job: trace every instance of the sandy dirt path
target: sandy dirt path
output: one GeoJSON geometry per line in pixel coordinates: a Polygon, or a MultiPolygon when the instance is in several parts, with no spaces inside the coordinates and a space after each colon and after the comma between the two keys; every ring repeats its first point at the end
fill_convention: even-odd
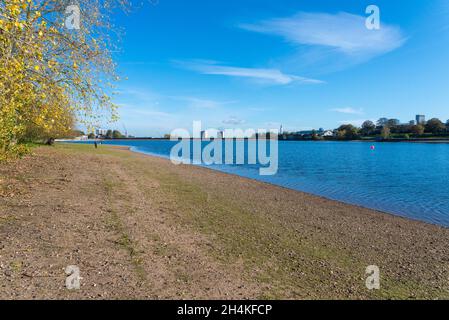
{"type": "Polygon", "coordinates": [[[55,148],[42,147],[35,150],[34,154],[14,163],[0,166],[0,299],[164,299],[319,298],[324,299],[417,298],[436,299],[449,297],[449,230],[337,202],[202,168],[172,165],[169,161],[132,153],[124,149],[103,147],[97,150],[89,146],[59,145],[55,148]],[[370,265],[378,265],[381,271],[381,290],[370,291],[365,288],[365,268],[370,265]],[[70,265],[78,265],[82,277],[80,290],[67,290],[65,268],[70,265]]]}

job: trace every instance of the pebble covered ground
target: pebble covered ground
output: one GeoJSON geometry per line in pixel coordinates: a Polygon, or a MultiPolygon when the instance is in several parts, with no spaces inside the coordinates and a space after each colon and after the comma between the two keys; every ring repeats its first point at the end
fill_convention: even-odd
{"type": "Polygon", "coordinates": [[[101,147],[96,150],[91,146],[60,145],[36,148],[34,154],[12,163],[0,164],[0,299],[220,299],[264,298],[273,299],[449,299],[449,229],[409,220],[198,167],[176,166],[166,160],[133,153],[122,148],[101,147]],[[380,290],[367,290],[365,268],[374,264],[380,268],[380,290]],[[80,267],[80,290],[67,290],[65,268],[70,265],[80,267]]]}

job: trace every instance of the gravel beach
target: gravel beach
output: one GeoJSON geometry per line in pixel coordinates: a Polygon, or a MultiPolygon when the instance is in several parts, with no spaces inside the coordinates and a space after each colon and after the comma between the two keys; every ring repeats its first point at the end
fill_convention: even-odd
{"type": "Polygon", "coordinates": [[[55,147],[39,147],[29,156],[16,162],[0,165],[0,299],[449,299],[449,229],[403,218],[199,167],[174,165],[168,160],[130,152],[124,148],[101,146],[97,150],[88,145],[59,144],[55,147]],[[67,290],[65,268],[70,265],[78,266],[82,277],[80,290],[67,290]],[[380,290],[367,290],[365,269],[372,264],[380,269],[380,290]]]}

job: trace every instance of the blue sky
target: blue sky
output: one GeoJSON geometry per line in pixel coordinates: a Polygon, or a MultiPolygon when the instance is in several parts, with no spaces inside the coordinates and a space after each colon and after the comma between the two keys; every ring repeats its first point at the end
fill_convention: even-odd
{"type": "Polygon", "coordinates": [[[123,130],[123,123],[130,134],[138,136],[160,136],[176,128],[191,128],[193,120],[201,120],[204,126],[218,128],[278,128],[282,124],[286,130],[300,130],[314,128],[334,128],[343,123],[359,124],[366,119],[375,120],[381,117],[398,118],[404,122],[413,119],[417,112],[445,120],[449,119],[449,15],[449,3],[445,0],[424,1],[420,0],[357,1],[347,0],[282,1],[244,0],[209,1],[203,0],[152,0],[152,4],[147,4],[128,15],[117,15],[114,22],[126,31],[117,58],[120,75],[129,79],[118,84],[120,94],[115,101],[121,106],[119,123],[104,126],[123,130]],[[381,9],[381,30],[369,30],[365,27],[366,7],[374,3],[381,9]]]}

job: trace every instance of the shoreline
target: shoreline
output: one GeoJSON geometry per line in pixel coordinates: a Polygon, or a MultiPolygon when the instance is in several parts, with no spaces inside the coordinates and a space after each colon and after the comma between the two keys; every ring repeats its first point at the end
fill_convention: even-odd
{"type": "MultiPolygon", "coordinates": [[[[335,139],[325,140],[327,139],[319,140],[306,139],[298,140],[278,139],[278,141],[287,142],[315,142],[319,143],[332,142],[352,142],[375,143],[410,143],[449,144],[449,138],[447,139],[400,139],[378,140],[374,139],[370,140],[366,139],[354,140],[339,140],[335,139]]],[[[148,140],[163,141],[173,141],[165,138],[129,138],[121,139],[96,139],[102,141],[143,141],[148,140]]],[[[56,139],[56,142],[63,143],[71,143],[76,142],[80,143],[85,142],[94,142],[94,139],[84,140],[56,139]]],[[[256,140],[256,138],[232,138],[230,139],[221,139],[224,140],[256,140]]],[[[206,141],[208,140],[191,138],[190,140],[199,140],[206,141]]]]}
{"type": "MultiPolygon", "coordinates": [[[[237,174],[230,173],[216,169],[203,165],[196,165],[192,164],[191,166],[208,170],[221,173],[227,175],[234,176],[239,178],[248,180],[254,182],[265,184],[269,186],[275,187],[286,190],[291,191],[297,192],[301,194],[329,201],[333,201],[337,203],[355,207],[361,209],[370,210],[382,215],[387,215],[394,218],[398,218],[404,220],[427,224],[428,225],[440,227],[444,229],[449,229],[449,226],[445,226],[440,224],[433,223],[417,219],[410,218],[402,215],[390,212],[372,208],[357,204],[347,202],[308,192],[295,189],[272,183],[266,181],[262,181],[254,178],[242,176],[237,174]]],[[[162,159],[170,162],[170,158],[154,154],[144,152],[133,150],[133,147],[125,146],[117,146],[118,148],[122,148],[132,153],[154,158],[162,159]]]]}
{"type": "Polygon", "coordinates": [[[131,151],[125,147],[105,146],[95,149],[87,145],[59,144],[55,147],[38,147],[33,155],[0,168],[1,173],[5,178],[0,187],[4,202],[0,203],[0,236],[5,239],[0,247],[0,282],[8,284],[0,288],[0,298],[88,299],[409,299],[449,299],[448,281],[449,229],[339,202],[270,184],[197,166],[175,166],[165,159],[131,151]],[[67,265],[79,265],[83,279],[81,291],[69,292],[64,288],[65,275],[64,270],[67,265]],[[381,269],[381,289],[372,291],[365,287],[365,269],[373,264],[381,269]]]}
{"type": "MultiPolygon", "coordinates": [[[[414,218],[408,217],[400,213],[391,212],[384,210],[373,208],[359,204],[341,200],[331,198],[326,196],[300,190],[257,179],[227,172],[221,170],[215,169],[209,166],[203,165],[198,165],[192,164],[192,166],[209,170],[222,173],[228,175],[234,176],[252,181],[266,184],[271,186],[278,187],[282,189],[293,191],[327,200],[363,209],[371,210],[377,212],[381,214],[403,219],[426,224],[443,228],[449,230],[449,226],[444,225],[414,218]]],[[[106,145],[107,147],[116,148],[121,148],[130,152],[133,153],[165,160],[170,161],[169,157],[152,153],[145,152],[136,150],[136,147],[123,145],[106,145]]],[[[365,142],[364,140],[359,142],[365,142]]]]}

